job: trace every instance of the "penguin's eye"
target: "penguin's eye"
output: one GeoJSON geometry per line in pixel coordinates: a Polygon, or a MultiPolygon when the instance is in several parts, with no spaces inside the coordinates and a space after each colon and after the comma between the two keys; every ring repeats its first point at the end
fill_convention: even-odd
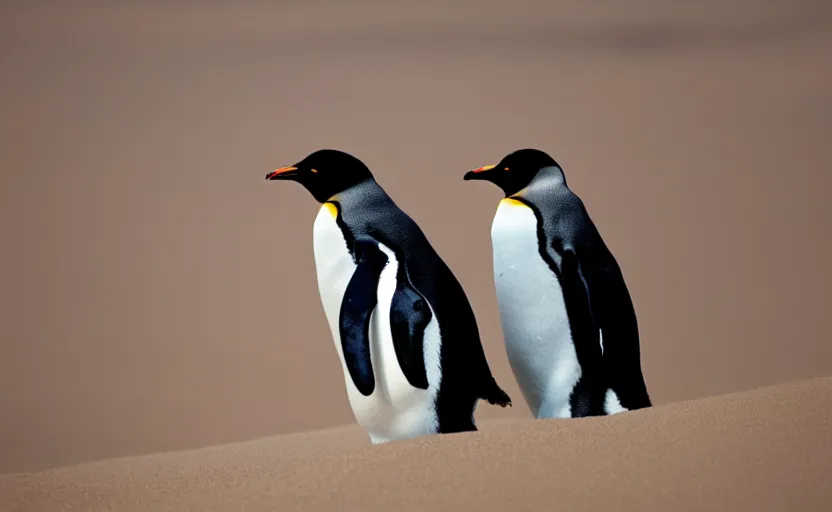
{"type": "Polygon", "coordinates": [[[509,171],[509,167],[506,167],[505,166],[504,171],[509,171]]]}

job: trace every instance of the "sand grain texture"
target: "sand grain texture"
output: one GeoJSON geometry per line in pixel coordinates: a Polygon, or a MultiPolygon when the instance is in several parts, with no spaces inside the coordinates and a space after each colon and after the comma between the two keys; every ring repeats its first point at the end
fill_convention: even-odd
{"type": "Polygon", "coordinates": [[[832,503],[832,488],[828,485],[832,467],[832,377],[665,405],[612,417],[564,421],[496,420],[485,423],[480,433],[431,437],[371,447],[356,427],[282,436],[196,450],[111,460],[40,472],[0,477],[0,509],[7,511],[67,511],[306,510],[402,510],[541,510],[556,506],[558,510],[677,511],[827,511],[832,503]]]}

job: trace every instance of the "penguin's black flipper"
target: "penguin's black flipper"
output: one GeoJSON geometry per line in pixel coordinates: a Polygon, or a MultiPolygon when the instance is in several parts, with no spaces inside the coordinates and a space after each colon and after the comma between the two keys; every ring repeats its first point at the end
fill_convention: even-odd
{"type": "Polygon", "coordinates": [[[363,395],[368,396],[373,392],[375,383],[370,354],[369,330],[371,315],[377,304],[377,287],[380,275],[389,258],[380,250],[376,241],[365,238],[357,238],[354,243],[353,253],[357,266],[344,293],[339,316],[340,336],[344,359],[350,375],[356,387],[363,395]]]}
{"type": "Polygon", "coordinates": [[[559,251],[560,257],[560,278],[572,336],[578,360],[583,372],[570,399],[573,417],[582,417],[604,414],[603,405],[605,387],[602,365],[603,360],[599,327],[593,313],[593,297],[582,269],[581,261],[573,248],[564,248],[559,251]]]}
{"type": "Polygon", "coordinates": [[[605,375],[609,386],[616,393],[622,406],[629,410],[633,410],[652,406],[641,369],[638,326],[637,319],[633,303],[620,269],[611,254],[607,253],[603,259],[603,264],[598,264],[596,268],[601,269],[585,276],[589,287],[593,292],[593,311],[603,338],[603,357],[605,375]]]}
{"type": "MultiPolygon", "coordinates": [[[[581,356],[581,348],[592,347],[592,350],[588,350],[583,354],[588,357],[597,358],[601,357],[601,351],[598,326],[593,315],[593,301],[587,281],[582,271],[581,264],[575,251],[570,248],[559,250],[560,260],[560,281],[563,292],[573,338],[577,347],[579,360],[581,356]]],[[[585,361],[581,361],[582,366],[585,361]]]]}
{"type": "Polygon", "coordinates": [[[396,289],[391,302],[390,317],[391,332],[396,355],[401,369],[410,384],[416,388],[427,389],[428,385],[424,357],[424,332],[432,317],[430,308],[426,300],[410,283],[403,266],[400,266],[396,289]]]}

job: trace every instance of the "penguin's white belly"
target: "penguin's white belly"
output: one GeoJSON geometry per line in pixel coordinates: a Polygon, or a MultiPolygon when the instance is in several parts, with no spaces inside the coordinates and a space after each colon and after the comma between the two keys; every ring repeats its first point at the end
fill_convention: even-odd
{"type": "Polygon", "coordinates": [[[436,433],[438,428],[435,406],[435,399],[441,379],[439,364],[440,337],[435,315],[424,332],[424,355],[429,388],[424,390],[411,386],[400,368],[390,332],[390,307],[396,285],[397,260],[390,249],[380,244],[380,249],[387,254],[389,260],[379,279],[377,304],[370,321],[370,352],[375,384],[372,394],[366,397],[358,391],[351,378],[344,359],[340,338],[339,315],[344,293],[356,267],[335,219],[335,206],[325,203],[318,215],[313,228],[314,251],[320,297],[342,367],[349,401],[357,421],[366,431],[374,444],[436,433]]]}
{"type": "Polygon", "coordinates": [[[492,225],[494,276],[501,321],[508,359],[525,399],[537,418],[571,418],[570,396],[581,375],[581,370],[572,338],[561,287],[556,276],[542,258],[538,250],[537,223],[533,210],[514,199],[503,199],[500,204],[492,225]]]}

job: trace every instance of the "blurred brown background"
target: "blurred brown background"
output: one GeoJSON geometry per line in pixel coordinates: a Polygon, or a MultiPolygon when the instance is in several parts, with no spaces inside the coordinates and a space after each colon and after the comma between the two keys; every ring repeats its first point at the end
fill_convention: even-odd
{"type": "Polygon", "coordinates": [[[0,349],[0,471],[23,471],[114,456],[194,447],[352,422],[341,371],[317,296],[310,234],[317,205],[299,185],[263,181],[264,173],[322,147],[342,148],[365,160],[391,195],[421,226],[462,282],[475,308],[492,370],[516,403],[509,411],[480,404],[478,419],[528,414],[503,352],[491,273],[490,224],[500,196],[496,187],[462,182],[463,173],[521,147],[540,147],[557,157],[622,266],[639,314],[645,377],[656,404],[832,373],[832,345],[827,334],[830,302],[830,134],[832,130],[832,11],[827,2],[746,0],[593,2],[405,2],[312,0],[274,3],[248,2],[100,2],[4,2],[0,8],[0,160],[2,167],[0,349]]]}

